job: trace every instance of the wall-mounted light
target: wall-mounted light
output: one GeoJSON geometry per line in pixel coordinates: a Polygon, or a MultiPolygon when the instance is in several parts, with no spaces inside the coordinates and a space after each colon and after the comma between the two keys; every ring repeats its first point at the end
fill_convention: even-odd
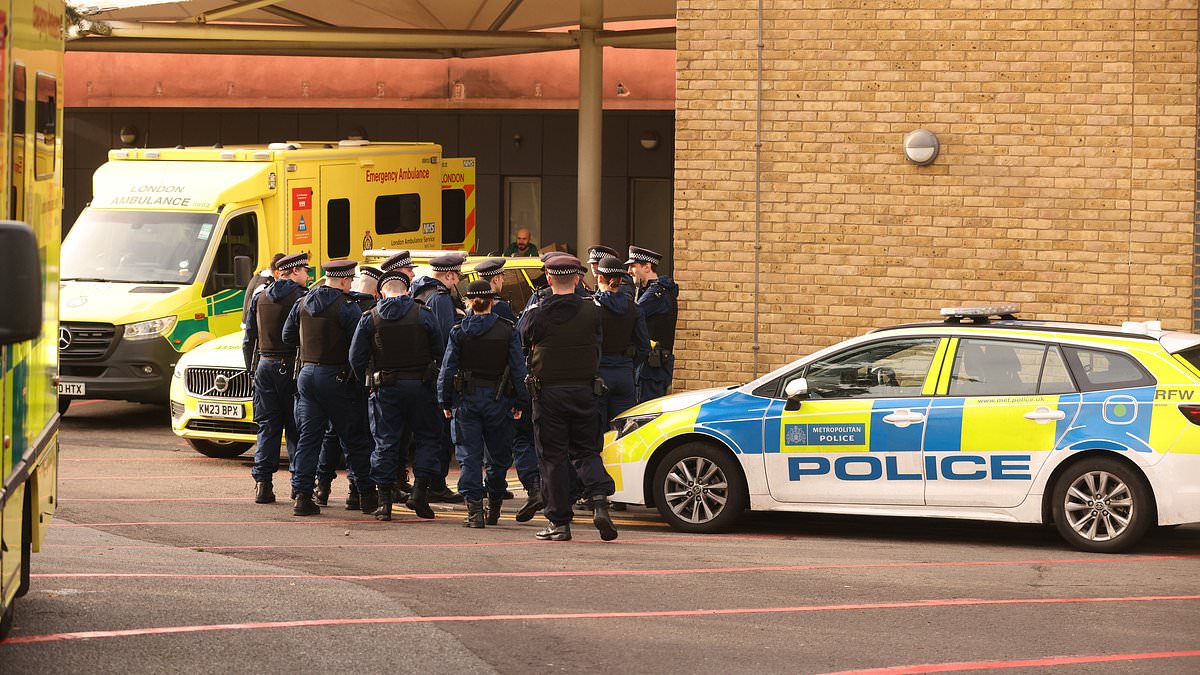
{"type": "Polygon", "coordinates": [[[514,148],[520,149],[522,143],[523,137],[519,134],[515,134],[512,136],[512,140],[514,148]]]}
{"type": "Polygon", "coordinates": [[[659,146],[660,138],[656,132],[652,131],[644,132],[638,142],[645,151],[653,151],[659,146]]]}
{"type": "Polygon", "coordinates": [[[135,145],[138,139],[138,129],[132,125],[128,125],[121,128],[119,132],[119,139],[124,147],[131,147],[135,145]]]}
{"type": "Polygon", "coordinates": [[[920,166],[924,166],[933,163],[939,153],[940,145],[938,138],[933,132],[925,129],[918,129],[909,133],[904,137],[903,146],[905,157],[910,161],[920,166]]]}

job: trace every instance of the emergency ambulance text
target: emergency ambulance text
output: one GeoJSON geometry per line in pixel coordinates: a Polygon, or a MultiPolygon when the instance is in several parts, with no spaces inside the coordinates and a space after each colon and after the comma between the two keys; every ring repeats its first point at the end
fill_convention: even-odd
{"type": "Polygon", "coordinates": [[[430,178],[431,172],[427,169],[402,169],[395,171],[373,171],[369,169],[365,171],[365,181],[368,183],[392,183],[410,180],[424,180],[430,178]]]}

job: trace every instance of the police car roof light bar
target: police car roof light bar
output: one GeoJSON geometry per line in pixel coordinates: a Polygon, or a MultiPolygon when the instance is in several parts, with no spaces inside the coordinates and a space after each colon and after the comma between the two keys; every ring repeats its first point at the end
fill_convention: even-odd
{"type": "Polygon", "coordinates": [[[1002,320],[1016,320],[1016,315],[1020,310],[1019,306],[1008,304],[1005,305],[948,307],[940,309],[940,315],[945,317],[945,323],[956,324],[966,321],[973,323],[988,323],[991,317],[996,317],[1002,320]]]}

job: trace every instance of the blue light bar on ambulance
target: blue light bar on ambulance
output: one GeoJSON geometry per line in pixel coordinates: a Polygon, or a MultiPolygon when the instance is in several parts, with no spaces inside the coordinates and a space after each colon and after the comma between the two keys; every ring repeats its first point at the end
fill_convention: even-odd
{"type": "Polygon", "coordinates": [[[940,315],[944,317],[947,323],[959,323],[966,320],[976,323],[986,323],[991,317],[996,317],[1002,320],[1015,320],[1020,308],[1016,305],[1007,304],[1003,305],[970,306],[941,308],[940,315]]]}

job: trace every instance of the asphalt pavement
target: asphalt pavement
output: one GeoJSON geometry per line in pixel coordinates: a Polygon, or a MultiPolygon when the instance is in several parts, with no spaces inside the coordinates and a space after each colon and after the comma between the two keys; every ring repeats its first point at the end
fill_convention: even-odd
{"type": "MultiPolygon", "coordinates": [[[[249,453],[235,460],[205,459],[170,432],[166,408],[87,400],[70,408],[61,431],[60,506],[45,549],[34,557],[33,589],[19,603],[12,637],[0,645],[0,673],[412,672],[441,673],[614,672],[618,673],[747,672],[823,673],[879,669],[880,673],[985,670],[1070,673],[1200,673],[1200,525],[1156,531],[1137,551],[1122,555],[1092,555],[1069,550],[1049,527],[956,521],[775,514],[748,514],[735,534],[703,536],[674,532],[646,508],[618,513],[619,540],[605,543],[581,513],[571,543],[543,543],[532,538],[544,519],[518,525],[509,514],[498,527],[476,530],[461,528],[462,509],[440,505],[437,519],[423,522],[401,507],[390,524],[344,508],[345,481],[334,483],[334,498],[320,516],[295,519],[286,500],[273,505],[254,505],[249,453]]],[[[279,476],[275,492],[287,496],[286,476],[279,476]]]]}

